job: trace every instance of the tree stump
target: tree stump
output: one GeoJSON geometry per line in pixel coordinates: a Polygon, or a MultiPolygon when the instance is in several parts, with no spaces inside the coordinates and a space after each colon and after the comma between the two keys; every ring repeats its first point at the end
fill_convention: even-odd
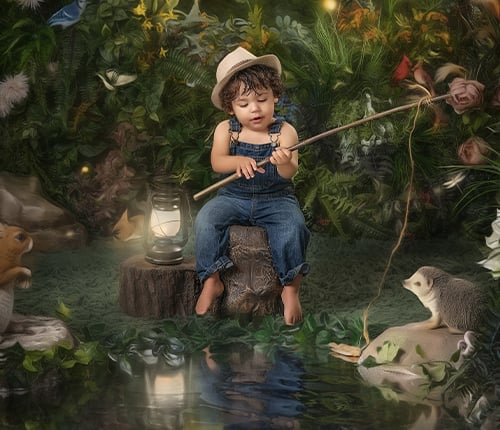
{"type": "Polygon", "coordinates": [[[228,257],[233,261],[234,265],[220,273],[221,279],[225,287],[224,293],[215,307],[215,311],[223,315],[253,314],[258,316],[282,313],[281,288],[278,277],[275,271],[269,247],[266,230],[261,227],[232,225],[230,229],[230,237],[228,257]]]}
{"type": "MultiPolygon", "coordinates": [[[[266,231],[262,228],[233,225],[230,229],[230,238],[228,256],[234,264],[231,268],[221,271],[220,275],[225,287],[223,295],[213,304],[212,313],[219,316],[232,316],[246,314],[259,316],[282,313],[281,287],[273,265],[268,243],[266,231]]],[[[195,304],[201,290],[200,283],[196,272],[194,258],[185,259],[180,265],[157,265],[147,262],[142,255],[135,255],[124,261],[120,268],[120,282],[119,303],[124,312],[132,316],[157,318],[190,316],[194,314],[195,304]]]]}
{"type": "Polygon", "coordinates": [[[200,291],[199,282],[195,268],[194,258],[185,259],[182,263],[174,265],[157,265],[147,262],[143,255],[136,255],[129,258],[122,263],[120,269],[120,283],[119,302],[123,311],[129,315],[139,317],[163,318],[177,316],[188,316],[194,313],[195,301],[200,291]]]}

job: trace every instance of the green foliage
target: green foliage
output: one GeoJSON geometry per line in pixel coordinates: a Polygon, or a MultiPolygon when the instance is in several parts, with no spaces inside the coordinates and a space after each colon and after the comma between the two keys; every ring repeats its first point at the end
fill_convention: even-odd
{"type": "Polygon", "coordinates": [[[140,331],[128,329],[107,339],[104,344],[110,359],[115,362],[121,371],[131,376],[140,372],[144,365],[154,363],[158,360],[164,360],[167,365],[173,367],[183,366],[186,355],[200,352],[209,346],[212,353],[224,352],[232,347],[255,348],[268,353],[282,348],[295,350],[323,361],[328,358],[328,343],[335,341],[357,346],[363,346],[363,327],[360,317],[349,320],[342,320],[334,315],[324,312],[317,315],[308,315],[300,326],[291,327],[284,324],[282,320],[270,316],[250,322],[240,319],[190,318],[184,321],[176,320],[165,320],[159,328],[152,330],[140,331]]]}
{"type": "MultiPolygon", "coordinates": [[[[198,2],[139,0],[105,0],[88,3],[80,22],[66,29],[49,27],[45,22],[55,6],[44,4],[39,14],[10,0],[0,20],[0,68],[3,76],[23,72],[30,79],[30,94],[0,122],[2,147],[1,170],[40,176],[45,193],[75,212],[87,226],[100,218],[79,209],[85,205],[74,196],[88,193],[78,173],[84,165],[93,174],[110,152],[119,150],[127,167],[139,178],[160,171],[169,171],[191,189],[203,189],[214,180],[209,161],[211,133],[222,114],[211,107],[210,94],[218,61],[238,44],[257,54],[276,53],[282,62],[288,93],[279,108],[305,138],[390,108],[422,95],[414,90],[415,79],[410,69],[405,80],[395,82],[393,74],[404,56],[421,63],[430,76],[448,62],[463,68],[466,79],[476,79],[486,85],[484,107],[458,115],[443,102],[439,107],[448,120],[438,125],[437,107],[421,108],[410,140],[415,163],[414,191],[412,198],[410,234],[420,236],[438,231],[453,205],[452,198],[438,198],[432,194],[444,176],[442,166],[455,163],[457,147],[470,136],[481,136],[494,148],[500,129],[495,110],[487,103],[495,94],[499,71],[498,54],[500,31],[496,18],[483,5],[461,10],[456,2],[419,0],[360,3],[348,2],[331,14],[291,1],[286,15],[279,15],[275,6],[252,1],[231,2],[225,8],[209,4],[204,12],[198,2]],[[132,126],[134,138],[125,142],[115,137],[123,125],[132,126]]],[[[302,149],[300,171],[296,177],[297,193],[313,226],[344,236],[390,237],[399,232],[404,214],[401,209],[409,185],[410,155],[408,144],[414,111],[365,124],[302,149]]],[[[453,73],[434,83],[436,93],[447,92],[453,73]]],[[[120,211],[117,207],[106,210],[110,215],[120,211]]],[[[115,200],[122,203],[125,194],[115,200]]]]}

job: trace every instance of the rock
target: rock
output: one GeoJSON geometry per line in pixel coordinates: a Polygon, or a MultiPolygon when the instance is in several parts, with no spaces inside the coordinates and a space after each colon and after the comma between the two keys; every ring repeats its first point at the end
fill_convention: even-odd
{"type": "Polygon", "coordinates": [[[0,337],[0,349],[5,349],[11,347],[17,343],[25,350],[46,350],[64,341],[68,346],[73,347],[75,343],[72,335],[67,327],[61,320],[53,318],[41,316],[23,315],[14,314],[6,330],[0,337]]]}
{"type": "Polygon", "coordinates": [[[52,251],[64,249],[76,249],[85,245],[87,241],[87,232],[84,226],[77,222],[72,214],[65,209],[55,204],[43,195],[42,187],[38,179],[34,176],[24,177],[18,176],[5,172],[0,172],[0,221],[10,225],[16,225],[25,229],[34,240],[34,251],[52,251]]]}
{"type": "MultiPolygon", "coordinates": [[[[363,379],[371,384],[394,389],[400,398],[415,400],[425,395],[428,399],[432,399],[432,395],[427,391],[432,379],[439,379],[446,366],[459,367],[463,361],[462,347],[470,341],[462,334],[451,334],[447,328],[440,328],[432,330],[415,327],[411,325],[389,328],[369,343],[360,356],[358,370],[363,379]],[[369,360],[374,360],[378,365],[372,366],[369,360]]],[[[434,394],[435,400],[439,399],[441,393],[438,389],[434,394]]]]}

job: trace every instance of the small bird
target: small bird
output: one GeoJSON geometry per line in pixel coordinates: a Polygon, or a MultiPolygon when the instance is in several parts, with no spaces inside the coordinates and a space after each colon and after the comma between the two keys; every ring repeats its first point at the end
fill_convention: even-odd
{"type": "Polygon", "coordinates": [[[131,83],[137,79],[137,74],[120,74],[116,69],[110,68],[106,70],[104,75],[100,73],[95,74],[101,79],[105,86],[108,90],[113,91],[118,87],[131,83]]]}
{"type": "Polygon", "coordinates": [[[412,65],[412,63],[410,59],[405,55],[403,55],[403,57],[401,61],[394,71],[392,75],[392,84],[393,86],[397,86],[401,81],[408,77],[411,71],[412,65]]]}
{"type": "Polygon", "coordinates": [[[87,4],[87,0],[76,0],[71,3],[65,6],[60,9],[49,18],[47,22],[50,26],[60,26],[64,29],[78,22],[87,4]]]}

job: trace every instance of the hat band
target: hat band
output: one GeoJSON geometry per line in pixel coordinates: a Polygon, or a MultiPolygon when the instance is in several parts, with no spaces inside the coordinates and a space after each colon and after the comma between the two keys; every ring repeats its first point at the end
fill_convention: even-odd
{"type": "Polygon", "coordinates": [[[243,60],[233,65],[230,69],[231,70],[235,68],[240,66],[241,65],[250,61],[253,61],[250,59],[246,59],[244,60],[243,60]]]}

